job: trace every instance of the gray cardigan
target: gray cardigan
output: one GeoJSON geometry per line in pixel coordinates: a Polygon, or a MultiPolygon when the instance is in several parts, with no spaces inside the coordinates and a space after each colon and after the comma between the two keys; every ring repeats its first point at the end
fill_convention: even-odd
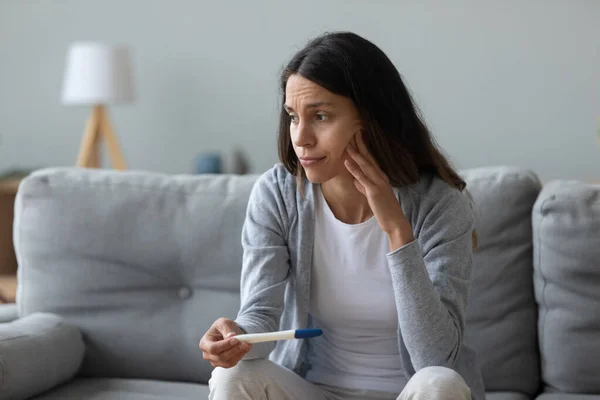
{"type": "MultiPolygon", "coordinates": [[[[405,375],[409,378],[418,370],[428,366],[442,366],[454,369],[461,374],[471,389],[474,400],[482,400],[486,397],[474,350],[463,343],[465,327],[464,318],[471,280],[472,260],[472,232],[474,228],[474,214],[471,202],[467,196],[435,176],[423,174],[418,184],[394,189],[404,212],[411,224],[416,240],[387,254],[398,313],[398,343],[405,375]]],[[[296,179],[281,164],[277,164],[258,179],[252,190],[242,231],[243,261],[241,277],[241,307],[235,322],[247,333],[316,327],[309,314],[309,306],[314,224],[314,207],[313,184],[303,179],[304,197],[298,189],[296,179]]],[[[304,377],[309,367],[306,360],[306,347],[311,340],[292,340],[255,344],[244,359],[268,358],[304,377]]]]}

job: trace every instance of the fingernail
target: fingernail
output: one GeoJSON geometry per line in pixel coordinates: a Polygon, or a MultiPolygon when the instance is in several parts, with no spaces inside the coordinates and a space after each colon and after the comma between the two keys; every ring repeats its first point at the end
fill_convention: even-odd
{"type": "Polygon", "coordinates": [[[235,335],[235,332],[230,332],[226,334],[227,339],[228,338],[231,337],[235,335]]]}
{"type": "Polygon", "coordinates": [[[239,340],[234,338],[234,339],[231,340],[230,344],[232,345],[236,345],[241,342],[239,340]]]}

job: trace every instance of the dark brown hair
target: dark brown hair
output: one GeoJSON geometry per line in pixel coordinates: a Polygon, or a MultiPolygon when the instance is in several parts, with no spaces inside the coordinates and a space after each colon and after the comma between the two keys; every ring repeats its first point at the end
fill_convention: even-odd
{"type": "Polygon", "coordinates": [[[389,179],[392,186],[403,186],[417,183],[423,171],[434,173],[447,183],[461,191],[465,190],[466,184],[437,146],[397,69],[383,51],[371,42],[353,33],[347,32],[325,33],[314,39],[294,56],[281,74],[280,85],[282,96],[279,130],[278,147],[280,160],[287,170],[301,180],[304,173],[293,148],[290,135],[290,117],[283,107],[285,103],[285,93],[288,77],[297,74],[336,94],[350,98],[357,109],[363,124],[363,139],[367,148],[389,179]]]}

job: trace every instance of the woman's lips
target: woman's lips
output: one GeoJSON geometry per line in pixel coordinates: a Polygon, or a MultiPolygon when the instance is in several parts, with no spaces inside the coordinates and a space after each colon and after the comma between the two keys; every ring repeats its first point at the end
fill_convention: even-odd
{"type": "Polygon", "coordinates": [[[326,158],[325,157],[319,158],[314,158],[310,157],[312,158],[300,158],[300,162],[302,166],[310,166],[322,161],[326,158]]]}

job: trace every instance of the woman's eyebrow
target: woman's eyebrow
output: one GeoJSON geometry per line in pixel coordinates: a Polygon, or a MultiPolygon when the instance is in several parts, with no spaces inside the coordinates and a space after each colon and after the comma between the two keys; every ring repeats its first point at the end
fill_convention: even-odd
{"type": "MultiPolygon", "coordinates": [[[[305,108],[315,108],[323,106],[330,106],[334,105],[330,102],[328,101],[318,101],[320,102],[316,102],[307,104],[305,108]]],[[[285,104],[283,106],[286,111],[291,112],[289,111],[294,111],[293,108],[285,104]]]]}

